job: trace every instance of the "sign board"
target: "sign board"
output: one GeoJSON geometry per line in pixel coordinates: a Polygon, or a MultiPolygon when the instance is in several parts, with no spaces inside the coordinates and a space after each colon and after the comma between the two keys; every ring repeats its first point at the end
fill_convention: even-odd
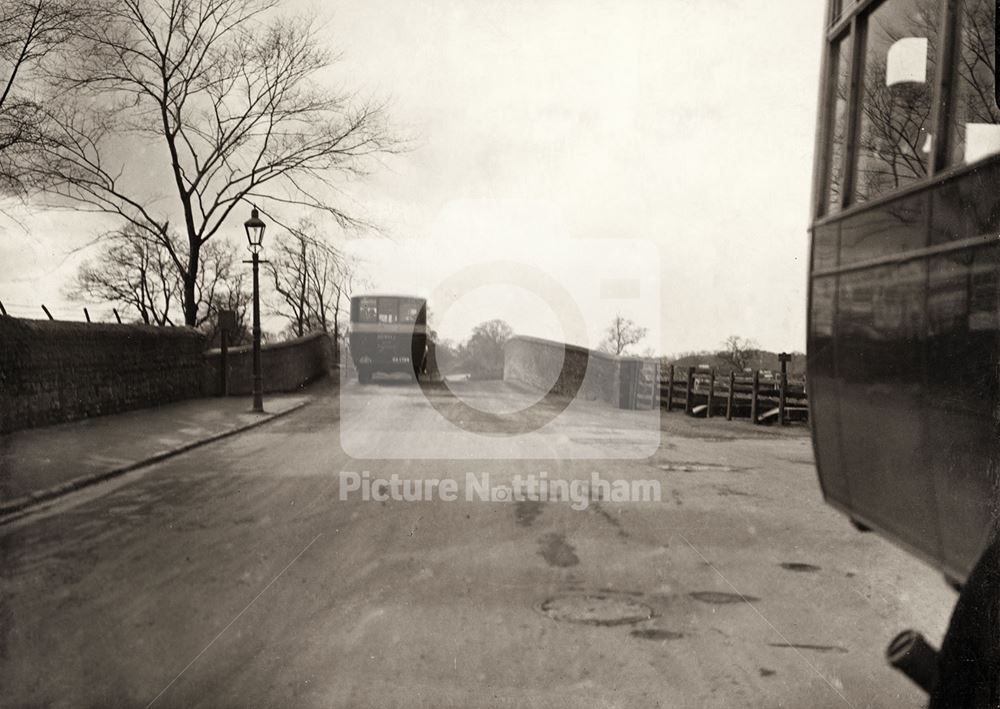
{"type": "Polygon", "coordinates": [[[229,332],[233,332],[236,328],[236,310],[218,310],[218,324],[220,329],[229,332]]]}

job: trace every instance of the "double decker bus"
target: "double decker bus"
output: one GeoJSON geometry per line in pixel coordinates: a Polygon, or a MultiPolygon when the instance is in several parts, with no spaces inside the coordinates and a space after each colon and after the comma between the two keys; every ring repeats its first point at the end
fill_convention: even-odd
{"type": "Polygon", "coordinates": [[[931,706],[978,706],[987,692],[996,706],[1000,668],[1000,587],[996,537],[1000,491],[1000,401],[998,387],[1000,315],[1000,113],[996,98],[995,0],[828,0],[812,207],[808,342],[809,397],[815,455],[824,498],[863,530],[873,530],[939,568],[961,592],[941,653],[924,688],[933,689],[931,706]],[[986,687],[968,674],[976,664],[994,675],[986,687]],[[957,689],[963,681],[975,695],[957,689]]]}
{"type": "Polygon", "coordinates": [[[352,297],[350,316],[351,325],[349,339],[351,357],[361,383],[369,383],[374,373],[408,372],[418,377],[425,370],[427,353],[426,300],[419,297],[402,295],[366,294],[352,297]]]}

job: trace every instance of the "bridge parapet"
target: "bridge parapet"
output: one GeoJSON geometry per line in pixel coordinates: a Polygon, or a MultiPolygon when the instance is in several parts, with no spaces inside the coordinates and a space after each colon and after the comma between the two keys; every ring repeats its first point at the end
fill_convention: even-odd
{"type": "Polygon", "coordinates": [[[536,337],[514,336],[506,344],[504,350],[504,380],[511,384],[590,401],[601,401],[619,408],[653,408],[659,404],[655,392],[655,360],[618,356],[582,347],[536,337]]]}

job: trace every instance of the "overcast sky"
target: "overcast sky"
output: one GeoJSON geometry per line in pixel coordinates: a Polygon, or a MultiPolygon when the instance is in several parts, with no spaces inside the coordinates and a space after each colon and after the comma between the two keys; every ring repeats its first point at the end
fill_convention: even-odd
{"type": "MultiPolygon", "coordinates": [[[[477,320],[503,316],[520,332],[545,336],[568,318],[535,282],[491,285],[449,309],[440,286],[454,274],[481,261],[506,260],[540,270],[562,287],[585,319],[591,346],[614,311],[650,328],[646,346],[665,353],[717,347],[730,333],[751,337],[768,349],[804,349],[809,196],[824,1],[820,0],[618,0],[614,1],[348,0],[322,9],[330,44],[343,55],[330,80],[387,101],[397,129],[412,138],[412,151],[391,159],[366,183],[349,186],[353,207],[383,226],[389,237],[336,236],[362,260],[371,289],[439,296],[430,306],[444,317],[436,324],[445,336],[462,337],[477,320]],[[614,290],[632,275],[642,283],[624,293],[614,290]]],[[[64,316],[80,317],[61,292],[84,254],[72,252],[110,223],[97,217],[45,213],[20,211],[23,227],[4,222],[0,251],[0,298],[14,314],[37,316],[33,308],[42,301],[64,316]]],[[[239,239],[244,215],[237,215],[230,231],[239,239]]]]}

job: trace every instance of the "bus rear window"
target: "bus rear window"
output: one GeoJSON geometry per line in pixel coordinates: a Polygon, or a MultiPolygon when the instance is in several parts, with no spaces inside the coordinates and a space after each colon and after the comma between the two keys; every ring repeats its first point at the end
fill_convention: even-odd
{"type": "Polygon", "coordinates": [[[400,301],[400,322],[411,324],[417,322],[422,303],[416,299],[404,299],[400,301]]]}
{"type": "Polygon", "coordinates": [[[375,298],[360,298],[358,308],[358,322],[373,323],[378,321],[377,310],[377,303],[375,298]]]}
{"type": "Polygon", "coordinates": [[[399,318],[399,310],[398,299],[394,298],[378,298],[378,322],[384,324],[390,324],[398,322],[399,318]]]}

